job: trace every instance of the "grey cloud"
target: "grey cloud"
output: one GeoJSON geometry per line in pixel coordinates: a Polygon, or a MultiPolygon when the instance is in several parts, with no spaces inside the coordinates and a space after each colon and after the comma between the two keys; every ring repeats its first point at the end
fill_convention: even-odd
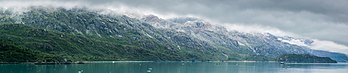
{"type": "Polygon", "coordinates": [[[348,45],[348,39],[346,39],[348,30],[348,8],[345,6],[348,5],[348,1],[344,0],[178,0],[174,1],[170,0],[164,0],[160,1],[156,0],[137,1],[127,0],[115,1],[120,2],[130,6],[138,7],[151,8],[157,12],[168,13],[175,13],[181,15],[191,14],[206,17],[220,22],[231,23],[238,23],[247,25],[251,25],[256,24],[278,28],[285,31],[295,33],[301,35],[324,40],[329,40],[348,45]]]}

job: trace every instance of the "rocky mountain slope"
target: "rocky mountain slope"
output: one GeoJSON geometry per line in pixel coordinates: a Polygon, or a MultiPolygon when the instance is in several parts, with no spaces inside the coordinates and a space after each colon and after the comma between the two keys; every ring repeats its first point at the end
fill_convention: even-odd
{"type": "MultiPolygon", "coordinates": [[[[75,8],[69,9],[56,7],[52,8],[46,7],[29,7],[21,11],[16,10],[16,8],[4,8],[0,9],[0,39],[3,45],[15,45],[23,49],[28,49],[40,53],[37,60],[45,60],[49,58],[53,61],[60,61],[61,59],[80,60],[262,60],[272,60],[284,54],[308,54],[331,58],[338,61],[348,61],[348,57],[344,54],[322,51],[314,50],[307,47],[290,43],[282,40],[289,37],[276,36],[269,33],[247,33],[236,31],[229,31],[225,28],[208,22],[198,18],[183,17],[164,19],[153,15],[149,15],[137,18],[133,18],[123,14],[103,13],[104,9],[96,10],[85,8],[75,8]]],[[[310,43],[310,39],[304,42],[306,43],[310,43]]]]}

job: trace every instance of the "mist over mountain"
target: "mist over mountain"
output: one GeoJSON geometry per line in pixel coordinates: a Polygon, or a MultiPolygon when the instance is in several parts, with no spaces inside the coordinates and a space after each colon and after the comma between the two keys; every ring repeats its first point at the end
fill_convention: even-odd
{"type": "MultiPolygon", "coordinates": [[[[320,50],[316,48],[318,40],[292,37],[291,36],[277,35],[267,32],[251,32],[239,31],[231,27],[221,26],[199,17],[187,17],[181,16],[168,18],[164,18],[154,15],[147,15],[121,11],[121,10],[106,8],[103,9],[82,7],[74,7],[70,8],[62,7],[28,6],[30,7],[18,7],[0,8],[1,33],[0,38],[2,45],[9,46],[13,45],[20,50],[14,50],[14,52],[21,52],[21,50],[30,50],[28,53],[33,55],[33,61],[44,60],[59,61],[63,59],[78,60],[245,60],[268,61],[272,60],[284,54],[309,54],[324,57],[329,57],[337,61],[348,61],[348,58],[345,54],[320,50]]],[[[1,57],[7,57],[6,55],[1,57]]]]}
{"type": "Polygon", "coordinates": [[[25,8],[2,8],[0,17],[1,25],[1,41],[3,45],[15,45],[21,49],[35,51],[29,53],[33,54],[34,60],[50,60],[57,61],[66,58],[74,60],[258,60],[265,61],[272,60],[283,54],[310,54],[323,57],[329,57],[337,61],[348,61],[346,54],[315,50],[310,47],[316,41],[309,39],[304,39],[286,36],[277,36],[270,33],[252,33],[242,32],[211,23],[203,19],[192,17],[177,17],[164,19],[154,15],[143,15],[140,17],[135,17],[125,13],[118,13],[114,10],[100,9],[92,9],[84,7],[77,7],[68,9],[61,7],[52,7],[33,6],[25,8]]]}

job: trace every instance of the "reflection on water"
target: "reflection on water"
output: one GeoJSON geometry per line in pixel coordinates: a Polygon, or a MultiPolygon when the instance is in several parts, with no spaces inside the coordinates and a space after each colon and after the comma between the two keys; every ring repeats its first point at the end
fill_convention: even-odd
{"type": "Polygon", "coordinates": [[[147,72],[156,73],[336,73],[348,73],[348,64],[343,63],[333,64],[281,64],[274,62],[193,62],[195,63],[187,62],[117,62],[113,61],[107,62],[103,61],[103,62],[83,64],[78,64],[56,65],[45,65],[23,64],[0,64],[0,73],[149,73],[147,72]]]}

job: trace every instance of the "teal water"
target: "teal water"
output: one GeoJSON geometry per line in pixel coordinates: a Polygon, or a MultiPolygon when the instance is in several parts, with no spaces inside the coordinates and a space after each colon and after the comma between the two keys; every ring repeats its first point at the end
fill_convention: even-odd
{"type": "Polygon", "coordinates": [[[80,64],[68,64],[46,65],[22,64],[0,64],[0,73],[80,73],[137,73],[149,73],[147,72],[156,73],[348,73],[348,64],[343,63],[331,64],[281,64],[274,62],[183,62],[127,62],[92,62],[94,63],[80,64]]]}

